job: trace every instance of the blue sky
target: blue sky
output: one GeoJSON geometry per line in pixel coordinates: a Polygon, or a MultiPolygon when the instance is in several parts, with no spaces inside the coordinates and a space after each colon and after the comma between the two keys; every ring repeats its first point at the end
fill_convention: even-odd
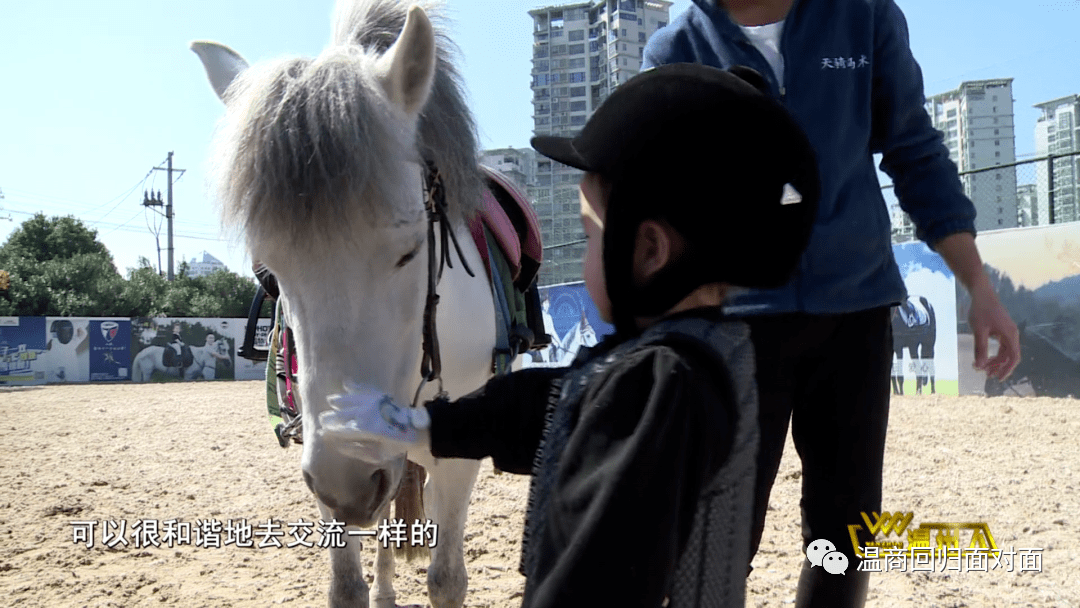
{"type": "MultiPolygon", "coordinates": [[[[73,214],[97,229],[121,272],[136,265],[139,255],[157,261],[153,228],[160,225],[161,247],[166,247],[163,219],[141,207],[143,189],[167,190],[164,172],[150,172],[173,150],[176,167],[188,170],[175,185],[176,260],[189,259],[207,251],[244,275],[251,267],[241,242],[221,236],[214,204],[208,199],[203,168],[214,124],[223,111],[188,43],[199,38],[227,43],[252,61],[285,55],[315,55],[328,43],[332,0],[186,0],[182,2],[111,0],[96,2],[56,0],[49,2],[5,2],[0,9],[0,161],[0,217],[0,242],[35,211],[56,215],[73,214]]],[[[908,17],[914,54],[922,65],[928,95],[955,88],[962,80],[1013,77],[1018,155],[1034,153],[1035,103],[1080,92],[1080,27],[1080,0],[1031,0],[1024,2],[989,0],[897,0],[908,17]]],[[[484,147],[527,146],[532,126],[530,92],[531,20],[526,11],[549,3],[514,0],[450,0],[451,31],[462,52],[462,68],[484,147]]],[[[677,0],[671,10],[672,18],[685,10],[691,0],[677,0]]]]}

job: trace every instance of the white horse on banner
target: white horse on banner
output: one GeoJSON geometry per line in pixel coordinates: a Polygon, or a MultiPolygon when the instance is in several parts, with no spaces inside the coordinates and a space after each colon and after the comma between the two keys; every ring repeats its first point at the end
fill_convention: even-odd
{"type": "Polygon", "coordinates": [[[193,360],[191,364],[181,370],[176,367],[168,367],[163,363],[166,349],[176,352],[172,347],[154,345],[146,347],[136,355],[132,365],[132,382],[149,382],[154,371],[170,374],[174,374],[187,380],[193,380],[200,376],[206,379],[213,379],[216,374],[216,365],[217,359],[228,356],[228,344],[223,338],[202,346],[190,348],[193,360]]]}
{"type": "MultiPolygon", "coordinates": [[[[426,297],[434,294],[428,283],[437,281],[436,348],[441,347],[445,391],[453,398],[480,387],[490,376],[496,335],[492,294],[466,223],[478,208],[482,183],[478,166],[474,122],[466,107],[445,34],[431,24],[427,9],[396,0],[341,1],[335,9],[333,44],[315,59],[284,59],[251,66],[227,46],[202,42],[192,43],[227,110],[214,147],[215,183],[227,222],[242,229],[252,258],[264,262],[278,279],[286,323],[294,330],[303,435],[302,473],[324,517],[367,529],[386,517],[407,466],[404,457],[376,466],[352,458],[319,439],[319,413],[328,410],[327,398],[348,380],[385,389],[398,403],[412,403],[419,386],[426,297]],[[424,194],[440,182],[445,187],[447,216],[432,226],[424,194]],[[440,278],[438,257],[453,256],[440,278]],[[477,272],[477,279],[466,273],[461,259],[477,272]],[[449,233],[457,243],[444,251],[449,233]]],[[[437,608],[462,606],[467,589],[463,537],[467,506],[480,461],[435,458],[423,450],[407,457],[428,470],[423,502],[438,531],[427,574],[430,603],[437,608]]],[[[361,569],[359,536],[345,535],[346,547],[329,549],[332,569],[330,606],[368,606],[369,590],[361,569]]],[[[376,573],[370,594],[376,606],[394,606],[393,553],[377,542],[376,573]]],[[[433,382],[423,387],[421,399],[434,397],[433,382]]]]}

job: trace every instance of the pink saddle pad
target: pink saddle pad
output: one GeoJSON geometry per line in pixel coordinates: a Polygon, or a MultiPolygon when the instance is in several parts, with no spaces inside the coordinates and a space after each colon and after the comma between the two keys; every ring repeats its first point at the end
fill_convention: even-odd
{"type": "Polygon", "coordinates": [[[535,261],[537,267],[542,261],[542,247],[538,217],[522,191],[512,182],[499,172],[481,165],[481,170],[490,181],[482,194],[481,209],[470,225],[472,235],[487,267],[489,263],[482,226],[486,226],[505,255],[513,275],[512,279],[516,281],[521,273],[523,256],[535,261]],[[524,234],[519,234],[508,214],[491,188],[502,189],[503,200],[512,200],[517,206],[525,222],[524,234]]]}

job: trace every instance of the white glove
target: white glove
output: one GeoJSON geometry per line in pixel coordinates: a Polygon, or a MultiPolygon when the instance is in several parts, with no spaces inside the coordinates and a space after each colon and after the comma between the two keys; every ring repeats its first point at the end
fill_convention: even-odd
{"type": "Polygon", "coordinates": [[[325,440],[334,445],[340,450],[368,462],[381,463],[396,459],[412,448],[427,445],[430,420],[426,408],[403,408],[394,403],[388,395],[371,387],[345,382],[345,394],[331,395],[327,400],[333,411],[322,412],[319,417],[319,432],[325,440]]]}

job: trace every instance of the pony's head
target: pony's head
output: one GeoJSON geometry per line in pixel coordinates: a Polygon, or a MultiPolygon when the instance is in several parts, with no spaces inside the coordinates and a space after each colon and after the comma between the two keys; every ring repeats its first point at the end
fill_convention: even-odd
{"type": "Polygon", "coordinates": [[[335,13],[334,44],[315,59],[287,59],[249,67],[239,55],[222,45],[196,42],[191,46],[202,59],[212,84],[228,108],[215,141],[212,173],[225,220],[243,231],[252,259],[262,260],[278,280],[286,323],[294,330],[304,434],[302,468],[306,483],[337,519],[356,525],[370,525],[393,496],[404,472],[404,455],[377,466],[363,463],[320,439],[317,415],[328,407],[325,399],[349,380],[385,389],[398,403],[409,403],[418,381],[423,308],[428,268],[426,253],[427,220],[423,202],[425,162],[435,162],[443,177],[454,222],[474,212],[480,181],[476,163],[474,127],[446,52],[444,36],[435,30],[424,9],[391,0],[340,2],[335,13]]]}

